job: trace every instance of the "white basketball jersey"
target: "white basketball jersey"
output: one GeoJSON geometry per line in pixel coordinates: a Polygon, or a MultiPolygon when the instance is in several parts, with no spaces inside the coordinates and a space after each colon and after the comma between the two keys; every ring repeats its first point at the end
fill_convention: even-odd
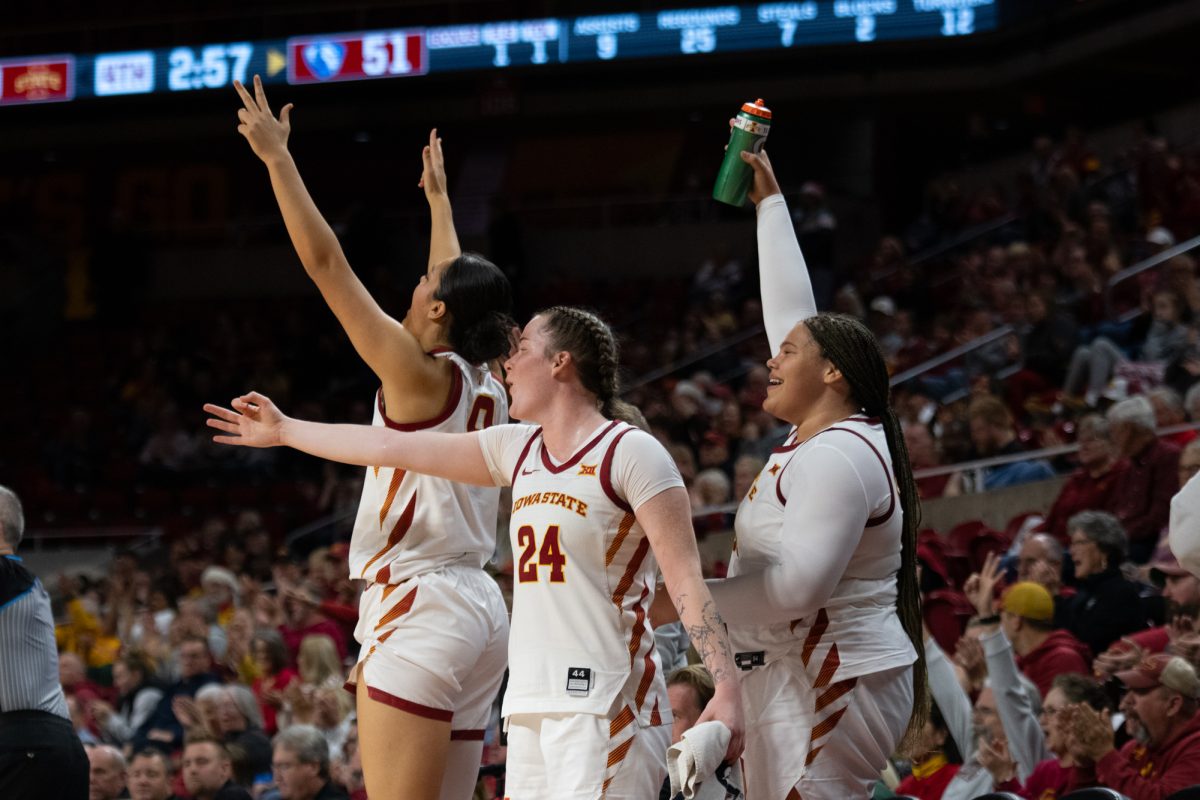
{"type": "Polygon", "coordinates": [[[664,677],[647,614],[656,588],[657,567],[647,536],[637,521],[622,487],[614,479],[613,458],[620,439],[638,429],[615,420],[605,426],[569,460],[556,466],[544,449],[540,428],[530,428],[512,474],[513,507],[509,531],[514,555],[513,613],[510,640],[510,676],[504,700],[503,716],[530,713],[579,713],[607,715],[618,697],[630,708],[641,725],[656,725],[671,721],[664,677]]]}
{"type": "MultiPolygon", "coordinates": [[[[494,553],[499,493],[497,488],[472,486],[389,467],[368,467],[352,538],[349,559],[350,577],[383,584],[398,584],[418,574],[450,564],[464,564],[482,567],[494,553]]],[[[373,424],[406,431],[425,430],[462,433],[508,422],[507,394],[498,379],[485,368],[474,366],[450,351],[434,351],[434,355],[452,361],[452,387],[445,407],[437,417],[423,422],[399,424],[386,418],[382,389],[378,391],[373,424]]]]}
{"type": "Polygon", "coordinates": [[[788,467],[818,441],[842,449],[862,475],[868,470],[884,471],[891,491],[869,518],[861,540],[834,591],[823,607],[805,618],[766,625],[729,624],[728,631],[739,665],[747,667],[773,660],[799,647],[806,666],[816,656],[813,666],[830,672],[826,679],[841,680],[912,663],[916,655],[896,613],[897,576],[901,561],[902,515],[884,432],[878,420],[853,416],[819,432],[803,443],[796,443],[794,429],[783,445],[775,449],[740,505],[736,516],[734,548],[728,572],[729,576],[753,573],[779,562],[783,548],[804,548],[804,530],[784,529],[784,512],[789,492],[821,492],[820,486],[801,487],[788,480],[788,467]]]}

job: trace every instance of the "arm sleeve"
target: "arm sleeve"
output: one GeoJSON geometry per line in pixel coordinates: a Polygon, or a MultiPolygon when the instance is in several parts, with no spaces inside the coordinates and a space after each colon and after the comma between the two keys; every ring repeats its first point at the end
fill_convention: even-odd
{"type": "Polygon", "coordinates": [[[946,655],[932,638],[925,641],[925,651],[930,691],[964,760],[969,760],[975,751],[972,721],[972,707],[969,697],[962,689],[946,655]]]}
{"type": "Polygon", "coordinates": [[[1021,682],[1011,646],[1001,629],[980,637],[986,659],[988,674],[996,700],[997,706],[1008,743],[1010,755],[1017,764],[1018,774],[1022,782],[1027,781],[1038,763],[1051,757],[1045,743],[1044,736],[1027,694],[1021,682]]]}
{"type": "Polygon", "coordinates": [[[763,199],[757,207],[757,233],[762,306],[765,326],[772,355],[777,353],[786,335],[795,324],[817,314],[816,303],[808,271],[785,200],[780,193],[763,199]]]}
{"type": "Polygon", "coordinates": [[[769,624],[797,619],[818,611],[832,595],[861,540],[871,509],[867,497],[878,497],[879,487],[872,484],[888,480],[867,445],[851,441],[839,447],[818,443],[793,458],[780,479],[787,500],[781,527],[790,534],[781,538],[779,562],[761,570],[708,584],[725,622],[741,624],[769,624]],[[851,458],[850,454],[867,453],[871,462],[851,458]],[[864,465],[860,471],[855,462],[864,465]]]}
{"type": "Polygon", "coordinates": [[[1195,575],[1200,575],[1200,476],[1193,476],[1171,501],[1169,529],[1169,547],[1181,564],[1195,575]]]}
{"type": "Polygon", "coordinates": [[[521,424],[506,424],[485,428],[477,433],[479,445],[490,474],[497,486],[511,486],[514,471],[525,445],[538,429],[534,426],[521,424]]]}
{"type": "Polygon", "coordinates": [[[635,512],[643,504],[667,489],[685,486],[677,466],[665,448],[652,435],[640,430],[633,430],[623,436],[617,445],[613,455],[612,480],[614,490],[619,497],[623,497],[635,512]]]}

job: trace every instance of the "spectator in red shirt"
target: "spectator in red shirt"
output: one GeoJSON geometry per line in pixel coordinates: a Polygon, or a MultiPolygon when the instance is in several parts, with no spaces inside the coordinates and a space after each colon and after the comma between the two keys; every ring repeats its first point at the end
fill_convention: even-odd
{"type": "Polygon", "coordinates": [[[1119,459],[1111,436],[1109,424],[1102,415],[1090,414],[1080,420],[1077,433],[1079,467],[1067,480],[1046,517],[1037,530],[1048,533],[1065,545],[1068,539],[1067,520],[1076,513],[1087,510],[1113,510],[1116,504],[1115,487],[1128,464],[1119,459]]]}
{"type": "Polygon", "coordinates": [[[930,708],[930,714],[914,750],[912,761],[912,773],[896,787],[896,795],[919,798],[923,800],[940,800],[948,784],[962,766],[962,758],[936,701],[930,708]]]}
{"type": "Polygon", "coordinates": [[[1200,783],[1200,683],[1193,667],[1182,658],[1161,654],[1148,657],[1135,668],[1116,675],[1128,689],[1120,708],[1135,724],[1136,736],[1118,751],[1115,747],[1113,730],[1108,713],[1099,713],[1083,705],[1068,706],[1064,726],[1069,732],[1070,752],[1081,764],[1093,764],[1097,782],[1125,794],[1133,800],[1162,800],[1183,789],[1200,783]]]}
{"type": "Polygon", "coordinates": [[[294,661],[298,655],[300,646],[305,637],[312,634],[324,634],[330,637],[335,644],[339,659],[344,661],[347,655],[347,646],[341,626],[321,614],[314,592],[308,587],[301,587],[300,592],[289,592],[284,599],[285,622],[280,626],[279,631],[294,661]]]}
{"type": "Polygon", "coordinates": [[[1052,596],[1042,585],[1031,582],[1021,582],[1009,587],[1001,601],[1000,622],[1005,635],[1012,644],[1018,667],[1037,687],[1044,697],[1048,692],[1056,675],[1068,673],[1089,674],[1090,653],[1085,645],[1065,630],[1054,628],[1055,607],[1052,596]]]}
{"type": "Polygon", "coordinates": [[[297,673],[288,666],[289,654],[281,636],[277,631],[265,629],[255,633],[251,650],[260,675],[253,681],[252,690],[259,703],[263,718],[263,730],[269,737],[278,732],[277,713],[283,706],[285,697],[284,691],[297,677],[297,673]]]}
{"type": "Polygon", "coordinates": [[[1117,403],[1108,410],[1107,415],[1119,454],[1129,462],[1129,467],[1116,483],[1114,490],[1116,502],[1113,512],[1124,528],[1129,540],[1129,558],[1139,564],[1147,561],[1154,550],[1160,531],[1168,522],[1171,499],[1178,489],[1179,448],[1173,444],[1162,441],[1156,436],[1154,411],[1150,401],[1145,396],[1136,396],[1117,403]]]}
{"type": "Polygon", "coordinates": [[[1086,704],[1098,712],[1111,709],[1111,702],[1101,684],[1084,675],[1076,674],[1062,674],[1054,679],[1051,690],[1046,694],[1039,719],[1045,748],[1053,757],[1039,762],[1025,782],[1021,784],[1014,775],[1005,776],[998,771],[993,773],[996,792],[1010,792],[1025,798],[1055,798],[1095,784],[1090,765],[1084,770],[1077,769],[1077,765],[1069,750],[1068,732],[1064,731],[1062,723],[1066,716],[1061,712],[1071,704],[1086,704]]]}

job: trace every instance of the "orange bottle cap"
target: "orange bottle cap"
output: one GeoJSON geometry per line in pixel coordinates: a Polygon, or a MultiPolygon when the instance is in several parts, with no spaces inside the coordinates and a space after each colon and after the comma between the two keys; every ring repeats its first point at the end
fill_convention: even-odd
{"type": "Polygon", "coordinates": [[[763,118],[768,120],[771,119],[771,111],[763,105],[764,101],[762,98],[758,98],[752,103],[745,103],[742,107],[742,112],[763,118]]]}

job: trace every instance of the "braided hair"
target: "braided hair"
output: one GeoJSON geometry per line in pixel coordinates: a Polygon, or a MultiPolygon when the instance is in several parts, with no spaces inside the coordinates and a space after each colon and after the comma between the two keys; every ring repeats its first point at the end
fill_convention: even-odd
{"type": "Polygon", "coordinates": [[[477,253],[465,252],[453,260],[443,272],[434,298],[445,303],[449,316],[448,336],[452,349],[470,364],[482,364],[504,355],[509,351],[511,331],[516,324],[511,317],[511,288],[508,279],[498,267],[477,253]]]}
{"type": "Polygon", "coordinates": [[[840,371],[848,384],[852,398],[868,415],[882,420],[899,496],[903,522],[901,564],[898,579],[897,609],[902,625],[918,655],[913,671],[914,707],[901,748],[912,748],[929,716],[929,696],[924,648],[920,590],[917,579],[917,532],[922,512],[900,423],[890,404],[890,383],[885,361],[874,334],[857,319],[843,314],[822,313],[803,321],[823,355],[840,371]]]}
{"type": "Polygon", "coordinates": [[[608,419],[618,419],[644,429],[648,427],[642,414],[636,407],[620,399],[619,346],[611,328],[596,314],[578,307],[555,306],[536,314],[544,319],[549,341],[547,356],[564,350],[571,354],[579,378],[584,388],[596,397],[601,414],[608,419]]]}

